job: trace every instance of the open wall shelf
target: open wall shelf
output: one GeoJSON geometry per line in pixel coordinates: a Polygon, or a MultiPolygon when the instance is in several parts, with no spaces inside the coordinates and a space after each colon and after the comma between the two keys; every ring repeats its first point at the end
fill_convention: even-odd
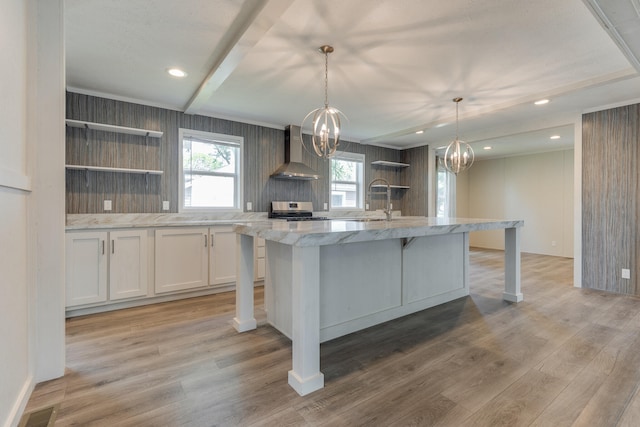
{"type": "Polygon", "coordinates": [[[163,174],[163,170],[157,170],[135,169],[127,168],[105,167],[94,166],[76,165],[68,165],[68,164],[64,167],[69,170],[81,170],[85,172],[85,177],[86,187],[89,187],[89,171],[100,172],[113,172],[118,173],[141,174],[145,175],[145,185],[148,190],[149,183],[149,176],[154,175],[158,176],[163,174]]]}
{"type": "Polygon", "coordinates": [[[70,119],[66,119],[65,122],[67,126],[92,130],[96,130],[135,135],[156,138],[160,138],[163,136],[163,132],[144,129],[135,128],[112,125],[90,122],[70,119]]]}
{"type": "Polygon", "coordinates": [[[387,161],[383,160],[377,160],[379,161],[375,161],[371,162],[371,165],[383,166],[394,167],[403,168],[408,167],[411,165],[404,163],[387,161]]]}
{"type": "Polygon", "coordinates": [[[160,175],[164,174],[162,170],[156,170],[136,169],[126,168],[104,167],[95,166],[75,165],[65,165],[66,169],[76,170],[95,171],[107,172],[126,173],[141,174],[160,175]]]}

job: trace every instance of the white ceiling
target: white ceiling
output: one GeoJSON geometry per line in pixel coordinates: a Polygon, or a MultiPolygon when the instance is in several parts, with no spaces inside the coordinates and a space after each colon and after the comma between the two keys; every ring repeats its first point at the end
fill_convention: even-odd
{"type": "Polygon", "coordinates": [[[479,157],[545,151],[573,145],[573,124],[582,112],[640,101],[640,8],[638,0],[255,0],[65,0],[65,24],[67,89],[73,91],[281,128],[288,124],[299,124],[308,112],[323,105],[324,57],[316,49],[326,43],[336,48],[329,58],[329,103],[350,118],[343,126],[344,139],[402,149],[427,144],[438,147],[455,137],[455,105],[451,99],[459,95],[465,99],[460,105],[460,138],[471,143],[479,157]],[[185,79],[175,79],[165,72],[169,67],[180,67],[189,74],[185,79]],[[543,98],[552,99],[546,106],[533,106],[533,101],[543,98]],[[550,143],[548,136],[559,133],[563,138],[550,143]],[[481,148],[486,145],[495,146],[491,153],[481,148]]]}

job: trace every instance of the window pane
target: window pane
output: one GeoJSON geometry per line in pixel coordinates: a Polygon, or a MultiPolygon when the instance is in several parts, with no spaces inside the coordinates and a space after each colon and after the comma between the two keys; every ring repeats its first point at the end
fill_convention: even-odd
{"type": "Polygon", "coordinates": [[[333,183],[331,193],[332,207],[352,207],[354,208],[358,207],[358,191],[357,184],[333,183]]]}
{"type": "Polygon", "coordinates": [[[331,208],[350,208],[361,209],[363,206],[363,171],[364,155],[352,153],[342,153],[331,160],[331,197],[330,202],[331,208]]]}
{"type": "Polygon", "coordinates": [[[337,159],[332,160],[332,180],[339,181],[350,181],[354,182],[357,181],[357,162],[343,160],[337,159]]]}
{"type": "Polygon", "coordinates": [[[437,188],[436,211],[436,217],[453,217],[456,215],[455,194],[456,194],[455,187],[456,184],[455,179],[455,175],[449,172],[445,169],[441,167],[438,167],[437,172],[437,188]]]}
{"type": "Polygon", "coordinates": [[[184,201],[185,207],[224,207],[233,208],[235,199],[235,177],[228,177],[201,175],[185,173],[185,199],[184,201]]]}
{"type": "Polygon", "coordinates": [[[238,149],[230,146],[219,144],[185,140],[183,156],[183,167],[185,171],[222,172],[234,173],[236,168],[236,160],[238,149]]]}

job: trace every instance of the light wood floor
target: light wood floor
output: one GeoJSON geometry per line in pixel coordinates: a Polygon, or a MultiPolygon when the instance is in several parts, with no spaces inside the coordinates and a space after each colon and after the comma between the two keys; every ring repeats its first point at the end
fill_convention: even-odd
{"type": "MultiPolygon", "coordinates": [[[[453,426],[640,426],[640,299],[572,288],[572,259],[522,254],[522,288],[526,301],[513,305],[502,301],[503,252],[471,250],[471,296],[322,344],[321,369],[325,376],[325,388],[302,398],[286,384],[291,362],[291,343],[268,325],[239,335],[230,324],[234,311],[234,293],[230,293],[71,319],[67,321],[67,372],[65,377],[37,385],[27,411],[58,402],[60,406],[56,426],[77,425],[136,426],[326,426],[381,426],[430,425],[453,426]]],[[[262,304],[262,291],[257,289],[256,304],[262,304]]]]}

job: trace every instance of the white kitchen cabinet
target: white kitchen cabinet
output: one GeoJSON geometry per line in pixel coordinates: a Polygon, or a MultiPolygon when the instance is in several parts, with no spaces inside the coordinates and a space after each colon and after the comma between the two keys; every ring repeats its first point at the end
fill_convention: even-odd
{"type": "Polygon", "coordinates": [[[261,238],[257,237],[254,240],[254,280],[264,280],[265,274],[265,240],[261,238]]]}
{"type": "Polygon", "coordinates": [[[141,230],[116,231],[109,233],[109,300],[116,300],[146,296],[148,291],[148,280],[147,276],[148,266],[148,256],[147,229],[141,230]]]}
{"type": "Polygon", "coordinates": [[[209,253],[209,284],[214,286],[231,283],[236,281],[236,234],[231,226],[218,226],[209,228],[209,240],[210,244],[209,253]]]}
{"type": "Polygon", "coordinates": [[[204,287],[208,285],[209,228],[198,228],[184,227],[169,229],[159,229],[155,231],[155,290],[157,294],[189,289],[204,287]]]}
{"type": "Polygon", "coordinates": [[[72,307],[102,303],[112,300],[119,300],[129,298],[146,296],[148,287],[147,272],[148,267],[147,240],[146,230],[128,230],[122,231],[67,232],[66,237],[66,307],[72,307]]]}
{"type": "Polygon", "coordinates": [[[108,232],[84,232],[80,233],[66,233],[66,307],[105,302],[107,299],[107,276],[108,254],[107,242],[108,232]]]}

